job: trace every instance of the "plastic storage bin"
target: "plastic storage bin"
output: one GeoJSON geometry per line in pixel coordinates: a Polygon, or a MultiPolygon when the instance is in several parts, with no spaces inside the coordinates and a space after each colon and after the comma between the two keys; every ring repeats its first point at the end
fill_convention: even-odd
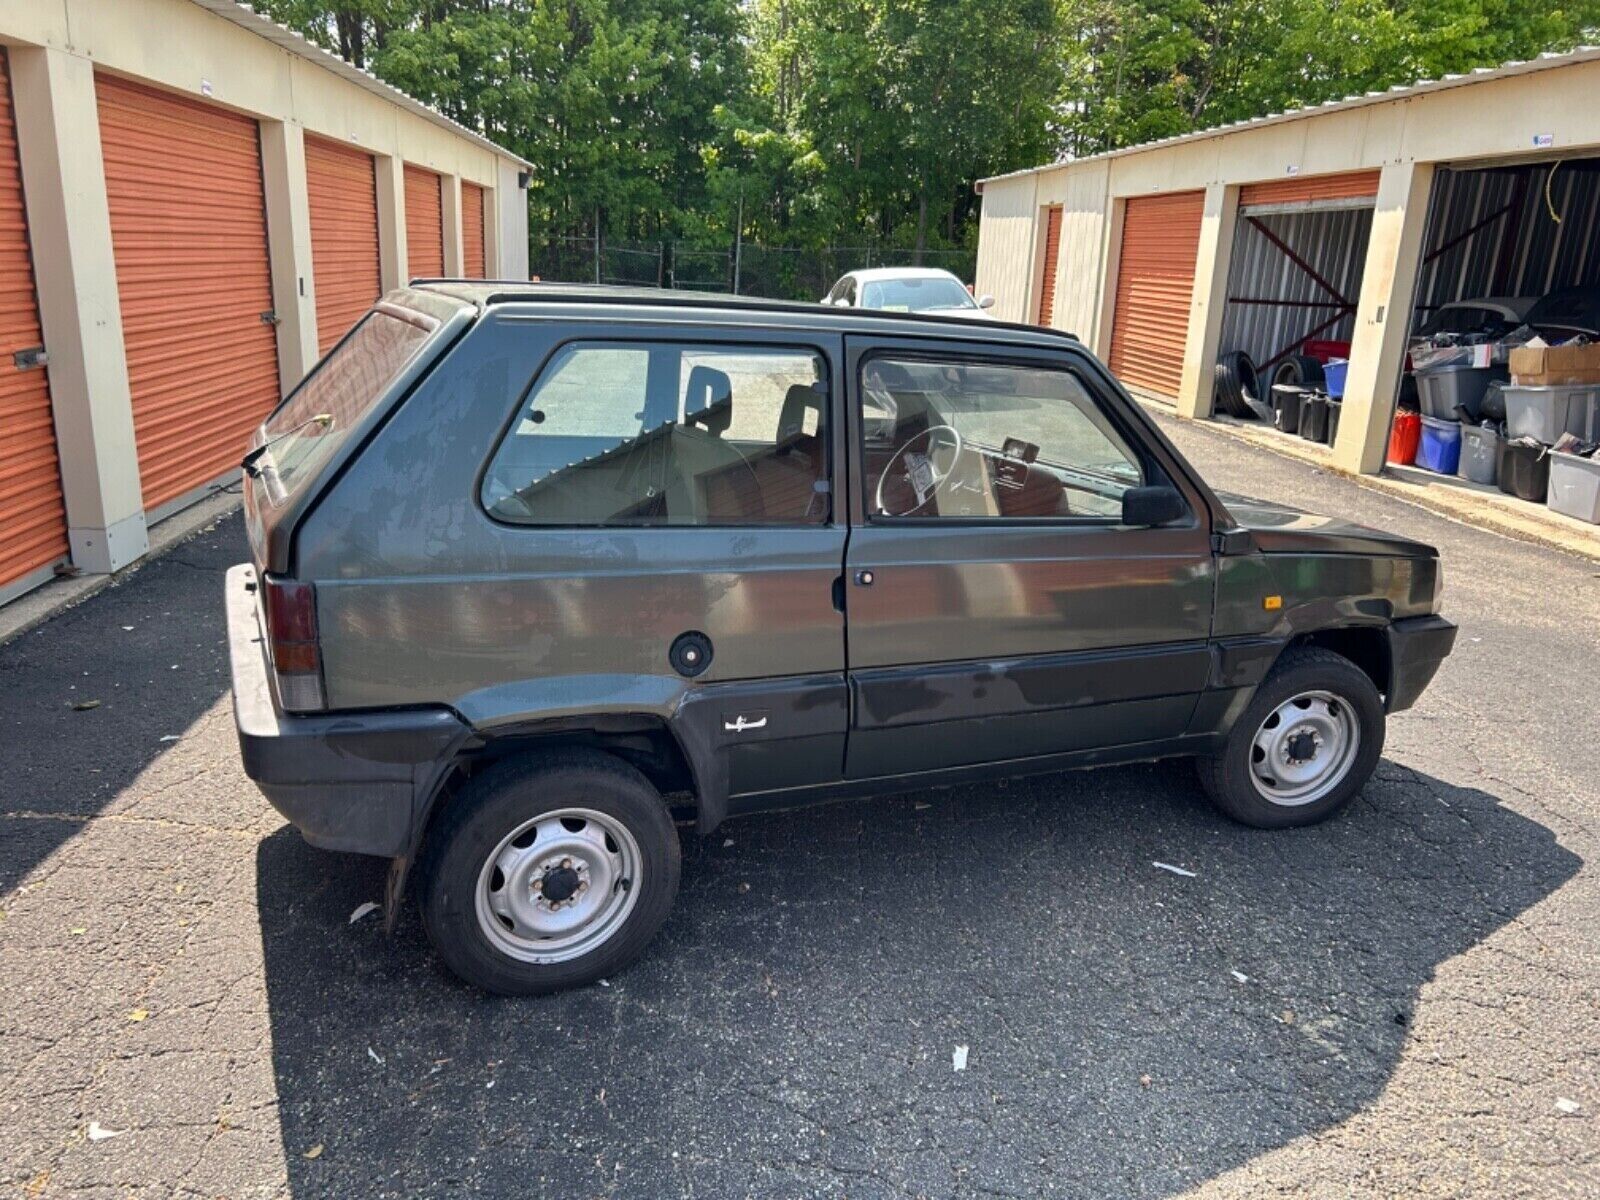
{"type": "Polygon", "coordinates": [[[1339,423],[1342,411],[1342,401],[1330,398],[1328,402],[1328,416],[1325,443],[1332,447],[1336,442],[1339,423]]]}
{"type": "Polygon", "coordinates": [[[1408,465],[1414,462],[1417,454],[1421,431],[1421,419],[1419,414],[1407,411],[1396,412],[1392,426],[1387,458],[1389,462],[1399,465],[1408,465]]]}
{"type": "Polygon", "coordinates": [[[1600,524],[1600,459],[1582,457],[1552,450],[1549,459],[1547,506],[1552,510],[1592,524],[1600,524]]]}
{"type": "Polygon", "coordinates": [[[1298,432],[1301,437],[1307,440],[1320,443],[1326,440],[1329,398],[1321,393],[1311,392],[1302,397],[1299,418],[1298,432]]]}
{"type": "Polygon", "coordinates": [[[1464,424],[1461,429],[1462,439],[1457,474],[1461,477],[1475,483],[1491,485],[1496,483],[1500,437],[1493,427],[1464,424]]]}
{"type": "Polygon", "coordinates": [[[1500,444],[1497,462],[1497,483],[1502,492],[1531,502],[1542,503],[1547,494],[1550,465],[1550,456],[1546,447],[1515,442],[1503,439],[1500,444]]]}
{"type": "Polygon", "coordinates": [[[1461,426],[1459,422],[1423,416],[1421,420],[1422,429],[1415,465],[1436,473],[1452,475],[1456,474],[1461,450],[1461,426]]]}
{"type": "Polygon", "coordinates": [[[1587,437],[1595,405],[1600,402],[1600,385],[1525,386],[1509,385],[1504,388],[1507,437],[1530,437],[1551,445],[1566,431],[1582,437],[1587,437]]]}
{"type": "Polygon", "coordinates": [[[1336,358],[1326,362],[1323,367],[1324,383],[1325,390],[1330,397],[1342,398],[1344,392],[1349,360],[1336,358]]]}
{"type": "Polygon", "coordinates": [[[1302,401],[1307,391],[1300,385],[1273,385],[1271,396],[1274,426],[1282,432],[1293,434],[1298,433],[1302,401]]]}
{"type": "Polygon", "coordinates": [[[1479,368],[1462,365],[1448,365],[1430,370],[1414,372],[1422,415],[1439,419],[1460,420],[1458,409],[1465,411],[1469,420],[1476,421],[1481,416],[1483,399],[1491,383],[1509,379],[1508,369],[1503,365],[1479,368]]]}

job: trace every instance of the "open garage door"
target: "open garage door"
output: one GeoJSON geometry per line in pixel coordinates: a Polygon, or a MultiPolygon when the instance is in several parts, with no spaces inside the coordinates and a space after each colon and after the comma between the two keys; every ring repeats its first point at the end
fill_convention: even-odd
{"type": "Polygon", "coordinates": [[[24,366],[15,357],[43,347],[11,100],[8,58],[0,49],[0,599],[8,596],[8,589],[53,564],[68,552],[67,530],[49,386],[44,365],[24,366]]]}
{"type": "Polygon", "coordinates": [[[464,181],[461,186],[463,273],[466,277],[483,279],[488,277],[486,254],[485,227],[485,190],[480,186],[464,181]]]}
{"type": "Polygon", "coordinates": [[[371,154],[329,141],[307,136],[305,147],[319,352],[325,354],[366,311],[382,292],[380,268],[375,166],[371,154]]]}
{"type": "Polygon", "coordinates": [[[252,432],[279,399],[277,356],[258,132],[255,121],[197,102],[100,74],[96,84],[117,281],[131,390],[136,445],[145,509],[158,509],[237,467],[252,432]]]}
{"type": "Polygon", "coordinates": [[[1167,398],[1175,398],[1180,385],[1198,251],[1204,191],[1131,198],[1126,202],[1117,279],[1110,359],[1111,370],[1124,384],[1167,398]]]}
{"type": "Polygon", "coordinates": [[[442,202],[441,177],[435,173],[407,164],[404,168],[404,180],[408,258],[408,277],[413,278],[440,278],[444,274],[442,202]]]}

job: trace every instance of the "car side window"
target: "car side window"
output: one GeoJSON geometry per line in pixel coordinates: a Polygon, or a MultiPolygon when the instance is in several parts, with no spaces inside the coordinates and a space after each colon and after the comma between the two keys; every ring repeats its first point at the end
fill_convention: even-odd
{"type": "Polygon", "coordinates": [[[820,353],[799,348],[651,343],[573,343],[562,348],[543,369],[500,444],[484,476],[480,498],[491,516],[511,523],[547,526],[821,524],[829,520],[826,363],[820,353]]]}
{"type": "Polygon", "coordinates": [[[1078,375],[1068,369],[1006,364],[874,357],[862,366],[860,393],[866,511],[871,518],[1057,519],[1119,520],[1123,493],[1146,482],[1140,458],[1110,421],[1078,375]]]}

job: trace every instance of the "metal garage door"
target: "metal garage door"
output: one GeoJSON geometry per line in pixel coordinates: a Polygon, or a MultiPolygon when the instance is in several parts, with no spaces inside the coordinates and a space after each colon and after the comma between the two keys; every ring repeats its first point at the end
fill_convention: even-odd
{"type": "Polygon", "coordinates": [[[470,278],[488,278],[485,248],[485,192],[482,187],[463,181],[461,186],[463,264],[463,274],[470,278]]]}
{"type": "Polygon", "coordinates": [[[1240,205],[1247,208],[1260,206],[1303,205],[1348,201],[1355,202],[1376,200],[1380,171],[1372,170],[1302,178],[1289,178],[1244,186],[1240,192],[1240,205]]]}
{"type": "Polygon", "coordinates": [[[1126,203],[1115,302],[1110,362],[1111,371],[1125,384],[1173,399],[1179,390],[1197,257],[1204,196],[1203,191],[1130,198],[1126,203]]]}
{"type": "Polygon", "coordinates": [[[444,276],[441,178],[436,174],[407,164],[404,168],[404,178],[408,260],[408,274],[410,278],[436,278],[444,276]]]}
{"type": "Polygon", "coordinates": [[[1047,208],[1040,298],[1038,307],[1037,324],[1048,327],[1052,324],[1063,214],[1063,207],[1058,205],[1047,208]]]}
{"type": "Polygon", "coordinates": [[[324,354],[369,308],[382,292],[380,269],[375,168],[371,154],[318,138],[306,137],[305,148],[319,351],[324,354]]]}
{"type": "Polygon", "coordinates": [[[0,49],[0,596],[6,596],[6,587],[48,566],[67,553],[66,521],[50,395],[45,367],[19,368],[14,356],[42,344],[12,108],[8,58],[0,49]]]}
{"type": "Polygon", "coordinates": [[[258,130],[254,121],[211,106],[105,76],[96,81],[116,272],[131,389],[136,446],[145,508],[154,510],[237,467],[251,433],[280,397],[258,130]]]}

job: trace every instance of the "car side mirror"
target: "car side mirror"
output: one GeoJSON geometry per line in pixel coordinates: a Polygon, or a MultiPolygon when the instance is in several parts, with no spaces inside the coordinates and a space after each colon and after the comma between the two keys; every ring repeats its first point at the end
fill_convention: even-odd
{"type": "Polygon", "coordinates": [[[835,306],[842,307],[851,307],[851,301],[846,297],[841,297],[833,302],[835,306]]]}
{"type": "Polygon", "coordinates": [[[995,297],[990,294],[983,294],[977,298],[978,308],[986,310],[992,308],[995,303],[995,297]]]}
{"type": "Polygon", "coordinates": [[[1121,524],[1132,527],[1156,527],[1170,524],[1186,515],[1187,507],[1180,493],[1170,486],[1164,484],[1132,488],[1123,493],[1121,524]]]}

